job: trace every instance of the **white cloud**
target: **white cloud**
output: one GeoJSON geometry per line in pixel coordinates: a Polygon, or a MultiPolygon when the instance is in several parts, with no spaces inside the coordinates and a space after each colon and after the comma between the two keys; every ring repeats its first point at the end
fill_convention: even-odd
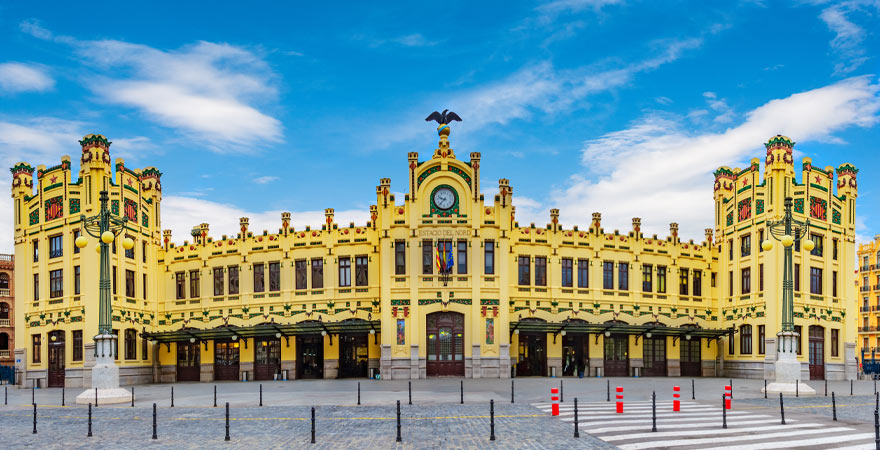
{"type": "Polygon", "coordinates": [[[29,19],[22,21],[19,25],[20,30],[34,37],[45,40],[49,40],[53,38],[52,32],[42,26],[38,20],[34,19],[29,19]]]}
{"type": "Polygon", "coordinates": [[[47,73],[45,68],[38,65],[15,62],[8,62],[6,63],[0,63],[0,93],[14,93],[32,91],[41,92],[49,90],[54,87],[55,82],[47,73]]]}
{"type": "Polygon", "coordinates": [[[867,77],[857,77],[844,80],[834,84],[770,101],[748,113],[741,123],[722,132],[700,134],[689,131],[682,121],[654,116],[647,116],[627,129],[610,133],[584,144],[583,160],[587,173],[572,176],[568,186],[553,193],[552,204],[560,208],[563,222],[569,225],[587,225],[590,221],[591,212],[603,213],[603,226],[608,229],[630,230],[632,217],[642,217],[644,233],[668,234],[668,222],[680,222],[682,235],[701,241],[704,228],[713,228],[712,171],[722,165],[733,166],[762,155],[762,143],[779,132],[799,141],[828,140],[833,132],[852,126],[867,127],[880,122],[880,86],[867,77]]]}
{"type": "MultiPolygon", "coordinates": [[[[249,231],[259,235],[264,229],[275,234],[281,227],[281,210],[258,211],[250,211],[228,204],[188,197],[171,195],[163,197],[162,206],[162,229],[171,229],[173,241],[179,243],[185,240],[192,240],[190,233],[192,228],[202,223],[208,223],[210,227],[210,235],[215,238],[219,238],[224,234],[235,236],[240,230],[239,217],[249,217],[249,231]]],[[[324,211],[291,211],[291,226],[301,230],[307,225],[318,228],[325,223],[324,211]]],[[[363,226],[370,219],[368,210],[336,210],[334,220],[341,226],[347,226],[352,221],[359,226],[363,226]]]]}
{"type": "Polygon", "coordinates": [[[557,0],[542,5],[537,8],[539,10],[550,13],[555,13],[565,11],[577,12],[588,9],[595,11],[600,11],[604,6],[623,4],[624,0],[557,0]]]}
{"type": "Polygon", "coordinates": [[[863,28],[851,20],[851,18],[865,15],[865,9],[873,8],[880,12],[880,3],[875,0],[853,0],[833,4],[822,10],[819,17],[835,35],[830,44],[842,60],[835,65],[835,74],[847,74],[858,68],[868,59],[865,55],[865,50],[862,45],[867,34],[863,28]]]}
{"type": "Polygon", "coordinates": [[[275,176],[262,176],[254,179],[253,181],[258,184],[266,184],[270,183],[279,179],[279,177],[275,176]]]}

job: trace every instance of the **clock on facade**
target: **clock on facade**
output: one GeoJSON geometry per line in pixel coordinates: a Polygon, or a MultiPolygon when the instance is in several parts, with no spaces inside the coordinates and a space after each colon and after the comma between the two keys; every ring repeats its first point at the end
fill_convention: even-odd
{"type": "Polygon", "coordinates": [[[433,201],[435,206],[439,209],[444,210],[448,210],[454,206],[455,202],[455,195],[454,191],[450,188],[446,187],[441,187],[434,192],[433,197],[433,201]]]}

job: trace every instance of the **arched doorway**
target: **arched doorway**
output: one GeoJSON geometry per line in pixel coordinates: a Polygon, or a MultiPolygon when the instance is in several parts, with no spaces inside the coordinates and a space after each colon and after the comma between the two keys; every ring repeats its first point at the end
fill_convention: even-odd
{"type": "Polygon", "coordinates": [[[810,380],[820,380],[824,379],[824,328],[820,326],[814,325],[809,327],[809,362],[810,380]]]}
{"type": "Polygon", "coordinates": [[[426,371],[428,376],[464,376],[464,314],[452,312],[437,312],[427,315],[426,319],[427,351],[426,371]]]}
{"type": "MultiPolygon", "coordinates": [[[[516,376],[548,376],[547,369],[547,344],[546,333],[538,332],[520,332],[518,335],[518,355],[516,367],[516,376]]],[[[545,322],[544,320],[535,318],[526,318],[522,322],[545,322]]]]}
{"type": "MultiPolygon", "coordinates": [[[[629,368],[628,348],[629,344],[629,336],[616,334],[609,330],[604,334],[604,368],[605,376],[628,376],[629,368]]],[[[605,325],[624,325],[627,323],[620,321],[608,321],[605,325]]]]}
{"type": "Polygon", "coordinates": [[[199,342],[191,342],[186,341],[177,343],[177,381],[200,381],[200,349],[199,342]]]}
{"type": "MultiPolygon", "coordinates": [[[[323,352],[324,348],[324,336],[317,334],[305,334],[296,336],[296,378],[301,379],[319,379],[324,378],[324,356],[323,352]]],[[[310,325],[321,324],[317,321],[311,320],[300,323],[304,325],[312,324],[310,325]]]]}
{"type": "MultiPolygon", "coordinates": [[[[562,338],[562,366],[563,376],[582,376],[589,373],[589,334],[585,333],[574,333],[569,331],[562,338]]],[[[569,319],[567,323],[580,323],[585,324],[588,322],[578,319],[569,319]]]]}
{"type": "MultiPolygon", "coordinates": [[[[681,346],[680,351],[680,360],[681,376],[692,377],[697,377],[702,376],[701,355],[701,338],[685,335],[679,341],[681,346]]],[[[685,325],[681,328],[690,329],[696,329],[700,327],[694,325],[685,325]]]]}
{"type": "Polygon", "coordinates": [[[48,364],[48,387],[64,387],[65,383],[65,332],[61,330],[57,330],[49,333],[48,364]]]}
{"type": "Polygon", "coordinates": [[[9,289],[9,277],[7,273],[0,273],[0,289],[9,289]]]}
{"type": "MultiPolygon", "coordinates": [[[[368,376],[368,333],[341,333],[338,338],[340,347],[340,354],[338,378],[355,378],[368,376]]],[[[367,324],[367,322],[361,319],[348,319],[342,322],[347,323],[356,324],[360,323],[367,324]]]]}

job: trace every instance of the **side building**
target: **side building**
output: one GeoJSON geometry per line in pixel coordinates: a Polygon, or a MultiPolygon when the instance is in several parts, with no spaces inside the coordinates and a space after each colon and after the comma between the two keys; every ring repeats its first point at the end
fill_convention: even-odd
{"type": "Polygon", "coordinates": [[[716,175],[716,222],[700,242],[681,239],[674,222],[665,237],[641,233],[641,218],[633,218],[630,231],[604,230],[600,212],[584,227],[562,225],[556,208],[545,225],[518,223],[509,179],[498,180],[497,193],[487,200],[481,192],[481,153],[473,152],[468,160],[458,159],[449,141],[449,126],[440,126],[438,147],[425,160],[410,152],[403,199],[395,198],[389,178],[380,178],[366,224],[338,224],[333,209],[326,209],[324,224],[295,230],[286,211],[275,230],[251,230],[248,218],[241,218],[237,234],[212,236],[207,222],[194,227],[185,241],[174,243],[170,230],[159,231],[160,173],[152,168],[130,171],[121,159],[111,168],[108,141],[98,134],[84,137],[82,169],[74,182],[67,158],[56,168],[39,167],[35,192],[31,167],[22,162],[13,168],[13,196],[16,207],[16,280],[25,282],[16,299],[21,368],[30,380],[46,380],[50,385],[89,386],[91,336],[97,331],[97,254],[88,249],[78,253],[72,243],[80,227],[80,210],[94,215],[99,191],[109,190],[113,214],[130,217],[127,234],[138,242],[131,252],[112,251],[113,327],[119,338],[122,383],[259,379],[336,378],[378,376],[385,380],[434,377],[505,378],[512,376],[737,376],[772,378],[774,342],[780,316],[782,248],[757,252],[763,222],[780,216],[784,197],[794,197],[796,215],[810,216],[812,230],[823,237],[825,252],[795,255],[807,274],[820,267],[824,284],[808,296],[798,288],[795,317],[810,350],[801,354],[805,374],[837,379],[855,376],[855,302],[852,273],[855,196],[855,169],[847,165],[838,168],[838,191],[834,195],[833,172],[822,171],[824,191],[807,181],[819,173],[805,167],[803,183],[795,182],[790,140],[776,136],[767,145],[767,168],[762,181],[757,160],[747,169],[720,168],[716,175]],[[821,193],[829,211],[813,216],[812,199],[821,193]],[[759,285],[765,265],[767,279],[759,285]]]}
{"type": "Polygon", "coordinates": [[[9,370],[14,368],[14,362],[15,334],[14,336],[15,323],[13,319],[14,315],[14,256],[7,254],[0,254],[0,367],[0,383],[14,383],[14,373],[9,370]]]}
{"type": "Polygon", "coordinates": [[[859,245],[857,258],[858,270],[856,277],[856,285],[860,308],[859,309],[858,329],[859,335],[858,343],[859,347],[858,352],[860,361],[863,353],[865,358],[880,357],[880,235],[875,235],[873,241],[859,245]]]}

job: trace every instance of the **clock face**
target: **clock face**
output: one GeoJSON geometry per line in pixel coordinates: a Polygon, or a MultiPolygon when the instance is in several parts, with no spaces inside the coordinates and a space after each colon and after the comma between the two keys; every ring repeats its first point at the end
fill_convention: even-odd
{"type": "Polygon", "coordinates": [[[449,188],[443,187],[435,191],[433,195],[433,200],[436,207],[443,210],[448,210],[452,208],[455,202],[455,193],[449,188]]]}

